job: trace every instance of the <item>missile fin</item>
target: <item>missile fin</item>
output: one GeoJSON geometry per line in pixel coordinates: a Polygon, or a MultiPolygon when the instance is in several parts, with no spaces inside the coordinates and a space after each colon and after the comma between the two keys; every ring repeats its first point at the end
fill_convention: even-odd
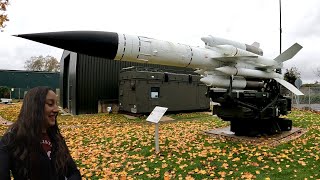
{"type": "Polygon", "coordinates": [[[280,63],[288,60],[292,58],[303,48],[300,44],[296,43],[289,48],[274,59],[276,61],[280,63]]]}
{"type": "Polygon", "coordinates": [[[294,86],[288,82],[282,79],[278,78],[274,78],[276,81],[285,87],[292,92],[297,95],[304,95],[301,91],[294,86]]]}

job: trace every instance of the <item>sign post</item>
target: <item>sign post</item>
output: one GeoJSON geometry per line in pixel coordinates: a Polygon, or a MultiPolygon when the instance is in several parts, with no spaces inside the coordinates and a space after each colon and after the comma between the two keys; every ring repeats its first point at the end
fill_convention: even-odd
{"type": "Polygon", "coordinates": [[[168,108],[164,107],[156,106],[154,109],[147,118],[146,120],[150,122],[155,123],[155,147],[156,153],[159,153],[160,149],[159,151],[159,122],[162,116],[164,115],[168,108]]]}
{"type": "Polygon", "coordinates": [[[159,153],[160,149],[159,151],[159,123],[155,123],[155,147],[156,153],[159,153]]]}

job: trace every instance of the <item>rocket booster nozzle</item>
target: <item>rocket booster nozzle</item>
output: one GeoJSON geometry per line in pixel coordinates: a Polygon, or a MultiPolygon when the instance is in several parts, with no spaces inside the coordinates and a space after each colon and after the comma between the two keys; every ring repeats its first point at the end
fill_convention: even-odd
{"type": "Polygon", "coordinates": [[[91,31],[64,31],[60,32],[49,32],[43,33],[25,34],[13,35],[15,36],[27,39],[45,44],[75,52],[83,53],[86,54],[110,59],[114,59],[116,55],[118,47],[118,34],[113,32],[91,31]]]}

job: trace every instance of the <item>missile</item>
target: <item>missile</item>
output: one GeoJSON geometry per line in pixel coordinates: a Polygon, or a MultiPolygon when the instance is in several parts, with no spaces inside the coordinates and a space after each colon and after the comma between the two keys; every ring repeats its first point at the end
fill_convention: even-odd
{"type": "MultiPolygon", "coordinates": [[[[267,59],[251,52],[239,48],[241,43],[230,41],[228,45],[211,46],[206,48],[194,47],[187,45],[154,39],[141,36],[136,36],[112,32],[92,31],[64,31],[62,32],[34,33],[35,34],[21,34],[16,36],[64,49],[71,51],[110,59],[146,63],[157,64],[181,67],[196,68],[200,68],[207,69],[208,67],[213,68],[219,67],[221,62],[213,61],[216,59],[224,61],[236,61],[242,58],[242,60],[246,59],[250,63],[254,63],[256,66],[261,67],[269,66],[275,68],[279,68],[279,63],[271,59],[267,59]],[[222,59],[220,58],[231,57],[228,59],[222,59]],[[239,57],[233,59],[232,57],[239,57]]],[[[206,39],[205,37],[201,39],[206,39]]]]}
{"type": "Polygon", "coordinates": [[[224,73],[229,75],[238,76],[253,77],[269,79],[278,78],[283,78],[282,75],[279,74],[275,72],[267,72],[259,70],[243,68],[232,67],[228,66],[226,66],[222,67],[216,68],[216,70],[224,73]]]}
{"type": "Polygon", "coordinates": [[[257,83],[248,82],[245,78],[249,77],[267,79],[273,79],[283,85],[291,91],[298,95],[303,94],[297,89],[286,82],[280,74],[273,72],[273,69],[282,68],[283,62],[292,58],[303,47],[296,43],[274,59],[269,59],[262,56],[262,51],[257,43],[250,45],[211,36],[201,38],[205,43],[206,47],[195,47],[187,45],[145,37],[112,32],[92,31],[65,31],[63,32],[54,32],[14,35],[16,36],[75,52],[115,60],[164,65],[189,68],[198,69],[197,72],[205,76],[201,81],[208,85],[222,87],[228,87],[230,83],[228,76],[236,76],[233,87],[244,88],[249,86],[249,84],[256,84],[252,86],[258,86],[257,83]],[[209,75],[204,72],[214,72],[209,75]]]}
{"type": "Polygon", "coordinates": [[[258,55],[263,55],[263,53],[262,49],[259,48],[260,44],[256,42],[255,42],[251,45],[246,44],[234,41],[221,38],[215,37],[210,35],[206,37],[202,37],[201,40],[208,46],[214,47],[218,45],[231,45],[237,48],[254,53],[258,55]]]}
{"type": "Polygon", "coordinates": [[[127,61],[145,63],[165,65],[181,67],[195,68],[218,67],[220,63],[216,61],[211,61],[209,57],[214,57],[221,56],[221,53],[213,51],[209,49],[197,47],[165,41],[139,36],[123,34],[112,32],[90,31],[67,31],[63,32],[54,32],[16,35],[16,36],[71,51],[100,57],[122,61],[127,61]]]}
{"type": "MultiPolygon", "coordinates": [[[[228,88],[230,85],[230,79],[228,76],[218,75],[208,75],[208,76],[201,78],[200,81],[208,85],[209,86],[223,88],[228,88]]],[[[232,81],[232,87],[235,89],[258,89],[263,87],[264,86],[263,82],[257,81],[248,81],[243,77],[237,76],[236,75],[232,81]]]]}
{"type": "Polygon", "coordinates": [[[231,45],[219,45],[212,47],[210,46],[206,46],[207,49],[211,49],[213,51],[219,52],[223,53],[224,59],[225,57],[224,61],[229,61],[228,58],[229,57],[234,61],[235,59],[248,62],[247,63],[253,64],[258,67],[267,67],[276,69],[277,68],[282,67],[282,64],[274,60],[265,58],[263,56],[259,56],[251,52],[241,49],[235,47],[231,45]]]}

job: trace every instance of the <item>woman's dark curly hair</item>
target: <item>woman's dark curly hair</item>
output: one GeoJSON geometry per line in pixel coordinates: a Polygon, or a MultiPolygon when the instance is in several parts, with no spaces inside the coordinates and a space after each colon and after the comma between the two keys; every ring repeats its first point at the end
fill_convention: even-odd
{"type": "MultiPolygon", "coordinates": [[[[42,148],[40,144],[42,133],[42,128],[46,122],[45,121],[44,112],[46,100],[46,96],[51,89],[48,87],[36,87],[29,90],[25,97],[17,120],[8,130],[4,136],[5,143],[8,147],[9,151],[13,153],[13,157],[16,161],[19,168],[16,170],[21,176],[26,177],[32,177],[36,176],[38,170],[39,164],[39,153],[42,148]]],[[[61,134],[57,124],[57,119],[55,125],[48,128],[47,131],[48,135],[52,141],[53,147],[52,151],[55,151],[56,156],[54,164],[57,172],[60,174],[65,174],[66,170],[66,163],[71,157],[66,144],[62,135],[61,134]]]]}

